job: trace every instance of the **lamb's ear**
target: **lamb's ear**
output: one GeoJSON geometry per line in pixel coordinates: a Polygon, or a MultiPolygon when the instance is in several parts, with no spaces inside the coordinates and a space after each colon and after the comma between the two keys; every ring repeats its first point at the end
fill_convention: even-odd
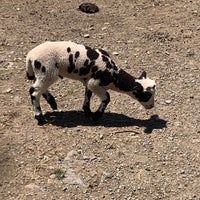
{"type": "Polygon", "coordinates": [[[147,75],[146,71],[143,71],[139,78],[140,79],[146,79],[147,75]]]}

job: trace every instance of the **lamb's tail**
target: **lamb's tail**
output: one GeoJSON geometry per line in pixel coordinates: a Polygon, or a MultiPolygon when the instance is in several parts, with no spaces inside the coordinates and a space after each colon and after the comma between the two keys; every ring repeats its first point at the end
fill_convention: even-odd
{"type": "Polygon", "coordinates": [[[34,80],[35,79],[35,75],[33,69],[32,63],[30,59],[28,57],[26,60],[26,75],[28,80],[34,80]]]}

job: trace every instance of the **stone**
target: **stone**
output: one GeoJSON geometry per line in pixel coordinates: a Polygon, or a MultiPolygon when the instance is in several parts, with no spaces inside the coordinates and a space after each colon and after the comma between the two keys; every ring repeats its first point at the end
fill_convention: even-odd
{"type": "Polygon", "coordinates": [[[115,50],[112,54],[116,56],[120,54],[116,51],[115,50]]]}
{"type": "Polygon", "coordinates": [[[79,7],[78,9],[81,10],[81,11],[86,13],[90,13],[90,14],[98,12],[99,10],[98,6],[92,3],[82,3],[79,7]]]}
{"type": "Polygon", "coordinates": [[[86,187],[86,186],[79,176],[76,174],[75,173],[73,170],[69,170],[66,176],[62,181],[67,184],[72,185],[77,185],[81,187],[86,187]]]}
{"type": "Polygon", "coordinates": [[[172,100],[168,99],[169,100],[165,100],[166,105],[167,104],[171,104],[172,100]]]}
{"type": "Polygon", "coordinates": [[[89,38],[91,36],[88,34],[84,34],[83,38],[84,37],[85,38],[89,38]]]}

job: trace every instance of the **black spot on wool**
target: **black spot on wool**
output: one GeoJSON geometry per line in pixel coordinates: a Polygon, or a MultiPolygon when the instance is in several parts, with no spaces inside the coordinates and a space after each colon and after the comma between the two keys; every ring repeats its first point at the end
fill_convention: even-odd
{"type": "Polygon", "coordinates": [[[90,60],[95,60],[99,57],[99,53],[94,49],[90,48],[92,47],[85,46],[85,47],[87,51],[87,55],[90,60]]]}
{"type": "Polygon", "coordinates": [[[30,76],[28,72],[26,72],[26,76],[28,80],[34,80],[35,79],[35,75],[30,76]]]}
{"type": "Polygon", "coordinates": [[[33,94],[34,90],[35,91],[34,87],[31,87],[29,90],[30,95],[33,94]]]}
{"type": "Polygon", "coordinates": [[[113,65],[109,62],[106,63],[106,68],[110,69],[113,68],[113,65]]]}
{"type": "Polygon", "coordinates": [[[107,56],[103,55],[102,54],[102,59],[104,62],[108,62],[109,60],[107,56]]]}
{"type": "Polygon", "coordinates": [[[102,49],[98,49],[103,55],[109,57],[109,55],[106,51],[102,49]]]}
{"type": "Polygon", "coordinates": [[[41,67],[41,63],[39,61],[35,60],[34,63],[34,65],[36,69],[40,69],[41,67]]]}
{"type": "Polygon", "coordinates": [[[69,53],[71,52],[71,48],[69,46],[67,49],[68,54],[69,53]]]}
{"type": "Polygon", "coordinates": [[[85,75],[89,73],[91,68],[95,65],[95,61],[94,60],[90,62],[89,61],[87,58],[86,61],[84,63],[84,67],[80,68],[79,73],[80,76],[85,75]]]}
{"type": "Polygon", "coordinates": [[[118,69],[114,62],[111,60],[111,64],[113,65],[113,68],[116,72],[118,69]]]}
{"type": "Polygon", "coordinates": [[[95,65],[95,61],[91,61],[89,64],[90,67],[93,67],[95,65]]]}
{"type": "Polygon", "coordinates": [[[44,74],[46,72],[46,68],[43,66],[42,66],[41,70],[44,74]]]}
{"type": "Polygon", "coordinates": [[[108,60],[110,59],[106,56],[102,55],[102,59],[106,64],[106,68],[111,69],[115,69],[113,70],[117,71],[117,68],[115,64],[112,60],[108,60]]]}
{"type": "Polygon", "coordinates": [[[93,66],[91,70],[92,73],[95,73],[98,69],[98,67],[97,66],[93,66]]]}
{"type": "Polygon", "coordinates": [[[84,63],[84,66],[88,66],[89,62],[89,60],[87,58],[84,63]]]}
{"type": "Polygon", "coordinates": [[[75,58],[77,59],[80,55],[80,52],[78,50],[75,54],[75,58]]]}
{"type": "Polygon", "coordinates": [[[79,73],[80,76],[88,74],[90,71],[90,65],[88,65],[88,66],[80,68],[79,73]]]}
{"type": "Polygon", "coordinates": [[[56,69],[57,68],[59,68],[59,66],[57,62],[55,64],[56,69]]]}
{"type": "Polygon", "coordinates": [[[135,82],[135,78],[123,70],[121,68],[120,70],[117,74],[115,71],[113,75],[114,79],[114,85],[118,88],[123,91],[133,91],[133,90],[137,83],[135,82]]]}
{"type": "Polygon", "coordinates": [[[95,79],[99,79],[100,81],[100,86],[106,86],[110,84],[112,81],[113,83],[113,78],[111,73],[110,71],[106,69],[107,70],[100,70],[93,74],[93,78],[95,79]]]}
{"type": "Polygon", "coordinates": [[[75,65],[73,59],[73,54],[70,54],[69,56],[69,60],[68,73],[73,73],[71,72],[75,69],[75,65]]]}

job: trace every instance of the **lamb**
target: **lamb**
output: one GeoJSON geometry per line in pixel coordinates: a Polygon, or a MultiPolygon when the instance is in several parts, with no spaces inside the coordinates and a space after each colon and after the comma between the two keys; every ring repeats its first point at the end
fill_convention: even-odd
{"type": "Polygon", "coordinates": [[[40,97],[43,96],[50,105],[53,110],[57,109],[57,105],[54,97],[48,90],[49,86],[55,82],[59,78],[67,77],[82,82],[85,87],[85,97],[83,105],[83,110],[86,116],[94,120],[99,119],[103,114],[110,100],[110,96],[107,90],[110,89],[118,92],[127,94],[141,103],[146,109],[150,109],[154,107],[155,81],[147,78],[147,73],[144,71],[139,78],[135,78],[122,69],[117,66],[106,51],[102,49],[96,49],[69,41],[59,41],[55,42],[45,42],[32,49],[27,55],[26,60],[26,69],[27,67],[26,75],[29,80],[35,80],[29,91],[35,117],[40,125],[47,123],[47,121],[44,117],[40,105],[40,97]],[[91,112],[90,106],[90,102],[92,94],[96,95],[100,98],[101,102],[96,112],[91,112]]]}

